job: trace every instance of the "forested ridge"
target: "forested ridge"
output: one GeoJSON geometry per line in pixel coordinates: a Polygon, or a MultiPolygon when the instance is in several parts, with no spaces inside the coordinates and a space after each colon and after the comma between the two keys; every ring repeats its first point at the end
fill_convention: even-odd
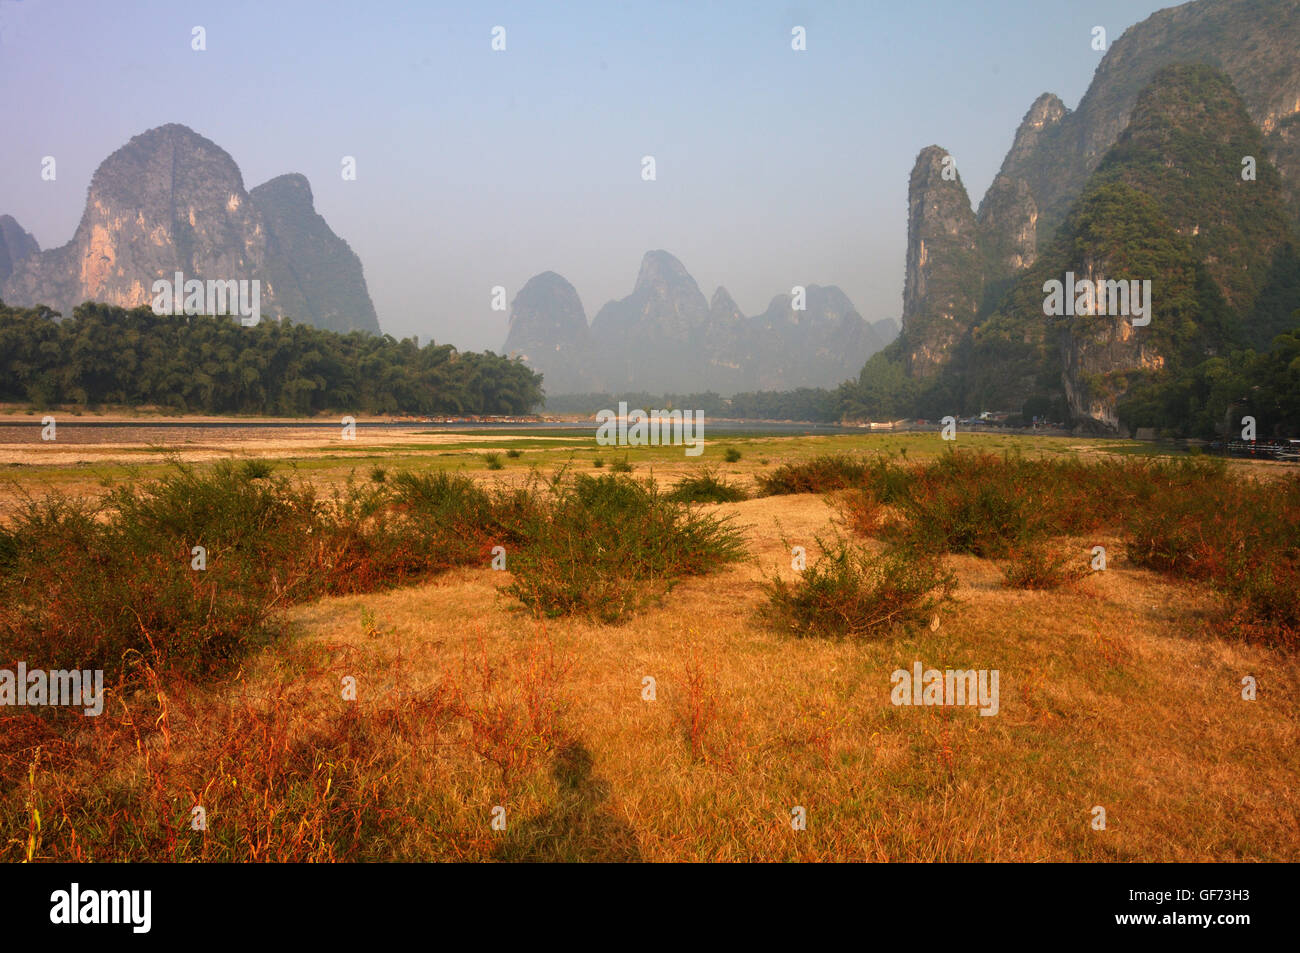
{"type": "Polygon", "coordinates": [[[40,408],[58,405],[156,407],[177,412],[300,416],[329,411],[371,414],[526,414],[542,402],[541,377],[519,362],[491,353],[459,352],[451,346],[359,332],[340,333],[286,321],[264,320],[255,327],[243,327],[237,319],[221,316],[158,316],[146,307],[129,310],[103,304],[83,303],[65,320],[47,308],[13,308],[0,303],[0,401],[28,403],[40,408]]]}
{"type": "Polygon", "coordinates": [[[1300,232],[1295,229],[1285,181],[1271,160],[1264,136],[1229,78],[1206,63],[1185,63],[1160,68],[1136,100],[1128,123],[1088,178],[1051,239],[1040,225],[1036,261],[1008,278],[990,279],[999,269],[985,261],[982,280],[966,255],[950,252],[939,283],[927,276],[939,302],[954,300],[958,288],[981,290],[972,327],[952,332],[955,344],[908,319],[898,340],[868,360],[858,378],[839,389],[845,416],[881,418],[1007,411],[1113,435],[1148,427],[1165,436],[1211,438],[1240,431],[1242,416],[1254,416],[1261,435],[1276,437],[1300,434],[1300,232]],[[1129,323],[1127,314],[1048,315],[1044,297],[1049,281],[1062,281],[1067,274],[1150,282],[1146,324],[1129,323]],[[917,373],[908,356],[941,346],[945,359],[933,374],[917,373]]]}

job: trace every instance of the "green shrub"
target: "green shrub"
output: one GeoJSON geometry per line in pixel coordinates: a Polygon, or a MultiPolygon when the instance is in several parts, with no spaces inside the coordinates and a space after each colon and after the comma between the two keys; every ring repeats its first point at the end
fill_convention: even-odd
{"type": "Polygon", "coordinates": [[[807,567],[793,583],[777,575],[763,585],[769,599],[763,611],[771,622],[799,636],[871,637],[886,634],[897,628],[926,624],[957,587],[955,576],[944,568],[936,555],[902,547],[877,556],[859,545],[837,538],[828,543],[816,540],[825,555],[807,567]]]}
{"type": "Polygon", "coordinates": [[[468,477],[446,474],[398,474],[384,486],[348,484],[327,501],[284,477],[255,476],[227,461],[202,471],[181,464],[158,479],[116,488],[94,505],[52,496],[22,506],[0,538],[0,658],[21,658],[45,668],[104,668],[111,678],[128,673],[137,658],[158,669],[197,673],[217,671],[276,634],[272,616],[278,608],[324,594],[372,591],[412,581],[449,566],[482,562],[493,540],[512,538],[491,498],[468,477]],[[195,547],[203,547],[203,568],[198,568],[195,547]]]}
{"type": "Polygon", "coordinates": [[[726,482],[711,470],[705,470],[702,474],[684,477],[676,483],[668,495],[669,500],[686,503],[720,503],[741,501],[747,499],[748,495],[742,488],[726,482]]]}
{"type": "Polygon", "coordinates": [[[1046,528],[1043,511],[1033,487],[1014,480],[1015,466],[992,455],[952,452],[927,467],[913,471],[909,479],[893,488],[906,521],[903,531],[909,543],[934,552],[957,552],[986,557],[1003,556],[1045,536],[1046,528]]]}
{"type": "Polygon", "coordinates": [[[1030,544],[1014,551],[1003,571],[1005,587],[1031,590],[1044,590],[1057,588],[1083,575],[1083,571],[1069,569],[1070,556],[1064,553],[1051,551],[1043,544],[1030,544]]]}
{"type": "Polygon", "coordinates": [[[614,474],[596,477],[581,473],[570,482],[556,481],[551,487],[551,505],[536,507],[520,528],[526,542],[512,558],[511,567],[515,581],[505,589],[539,614],[550,616],[579,614],[607,623],[617,622],[685,576],[707,573],[744,556],[741,535],[724,520],[702,515],[661,495],[653,480],[642,482],[614,474]]]}
{"type": "Polygon", "coordinates": [[[217,670],[273,635],[269,619],[278,600],[291,597],[301,576],[302,542],[318,521],[317,503],[310,492],[295,490],[284,479],[245,478],[245,470],[225,462],[202,476],[184,466],[154,482],[116,489],[97,505],[53,497],[21,506],[8,534],[17,547],[0,574],[0,658],[24,659],[35,668],[102,668],[111,680],[128,673],[138,659],[157,668],[196,672],[217,670]],[[206,551],[201,564],[195,546],[206,551]]]}
{"type": "Polygon", "coordinates": [[[856,535],[866,537],[879,537],[886,523],[886,509],[871,490],[848,490],[838,495],[836,503],[841,518],[846,526],[856,535]]]}
{"type": "Polygon", "coordinates": [[[266,461],[256,460],[247,460],[241,466],[241,470],[243,478],[249,480],[264,479],[270,477],[273,471],[272,465],[266,461]]]}
{"type": "Polygon", "coordinates": [[[1275,554],[1273,558],[1258,560],[1241,559],[1233,571],[1217,584],[1224,603],[1223,616],[1216,626],[1224,632],[1247,640],[1285,648],[1293,651],[1300,648],[1300,564],[1294,559],[1275,554]]]}
{"type": "Polygon", "coordinates": [[[1300,478],[1293,476],[1279,480],[1234,479],[1218,468],[1197,469],[1162,472],[1163,485],[1129,516],[1128,556],[1135,564],[1184,578],[1202,580],[1213,586],[1224,602],[1211,628],[1233,636],[1294,649],[1300,646],[1300,478]]]}
{"type": "Polygon", "coordinates": [[[733,463],[738,462],[742,457],[741,453],[737,448],[729,447],[724,451],[724,458],[726,462],[733,463]]]}
{"type": "Polygon", "coordinates": [[[469,476],[443,471],[416,473],[405,471],[393,476],[389,495],[372,500],[336,501],[339,532],[356,531],[368,548],[368,566],[353,592],[385,587],[385,576],[392,577],[388,585],[458,565],[473,565],[482,561],[494,542],[513,542],[513,536],[504,524],[492,496],[469,476]]]}
{"type": "Polygon", "coordinates": [[[772,495],[823,492],[850,488],[864,485],[868,470],[864,463],[846,454],[820,455],[808,461],[784,464],[767,474],[760,474],[757,478],[760,490],[765,495],[772,495]]]}
{"type": "Polygon", "coordinates": [[[912,480],[912,474],[908,469],[883,458],[878,458],[869,465],[866,475],[866,485],[880,503],[892,504],[906,499],[912,480]]]}

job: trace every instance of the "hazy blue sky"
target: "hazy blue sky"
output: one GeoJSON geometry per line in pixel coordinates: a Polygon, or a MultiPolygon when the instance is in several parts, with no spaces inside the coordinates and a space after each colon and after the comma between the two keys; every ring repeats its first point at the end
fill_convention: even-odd
{"type": "Polygon", "coordinates": [[[662,247],[680,258],[708,296],[722,283],[750,315],[796,283],[838,284],[867,319],[897,316],[901,309],[908,173],[919,149],[934,142],[950,150],[977,205],[1029,104],[1047,90],[1075,108],[1102,55],[1090,48],[1092,26],[1106,26],[1110,40],[1166,4],[1147,0],[920,0],[877,2],[408,3],[380,2],[0,0],[0,87],[6,107],[0,159],[0,205],[50,249],[72,238],[95,166],[133,135],[166,122],[184,123],[231,153],[250,188],[280,173],[299,171],[311,180],[318,210],[359,255],[384,331],[500,351],[508,315],[490,310],[490,288],[503,284],[510,299],[532,274],[554,269],[575,284],[590,319],[605,301],[630,293],[644,251],[662,247]],[[40,181],[40,160],[47,154],[58,159],[57,182],[40,181]],[[641,181],[641,156],[656,156],[658,181],[641,181]],[[357,181],[342,181],[343,155],[357,157],[357,181]],[[791,28],[807,30],[807,52],[791,51],[791,28]],[[506,27],[506,52],[491,51],[491,29],[506,27]],[[207,51],[191,50],[191,28],[206,28],[207,51]]]}

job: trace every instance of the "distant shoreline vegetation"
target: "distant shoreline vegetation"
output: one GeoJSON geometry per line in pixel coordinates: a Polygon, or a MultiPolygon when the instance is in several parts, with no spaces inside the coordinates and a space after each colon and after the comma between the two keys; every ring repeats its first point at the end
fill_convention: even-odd
{"type": "Polygon", "coordinates": [[[838,423],[844,415],[838,391],[814,388],[800,388],[792,391],[768,391],[740,393],[727,398],[713,391],[687,394],[636,392],[602,393],[575,393],[546,395],[545,411],[549,414],[595,416],[601,409],[618,406],[621,401],[631,407],[661,407],[667,410],[693,408],[711,419],[788,420],[792,421],[838,423]]]}
{"type": "MultiPolygon", "coordinates": [[[[306,418],[325,414],[438,416],[594,415],[623,401],[630,406],[696,410],[709,419],[834,423],[938,417],[969,404],[943,377],[923,387],[903,373],[894,345],[869,360],[859,376],[834,389],[812,388],[732,394],[627,392],[546,395],[543,377],[521,361],[488,352],[458,352],[454,347],[356,331],[342,333],[282,320],[242,328],[237,317],[201,315],[158,315],[146,306],[130,310],[103,304],[83,303],[65,320],[46,307],[11,308],[0,301],[0,403],[36,408],[153,408],[162,413],[306,418]]],[[[1148,428],[1165,437],[1234,437],[1245,415],[1258,421],[1260,437],[1300,435],[1300,326],[1275,338],[1268,350],[1232,349],[1189,367],[1152,374],[1135,373],[1117,414],[1125,429],[1148,428]]],[[[1033,417],[1071,424],[1063,396],[1049,389],[1016,408],[989,408],[1010,413],[1007,426],[1022,426],[1033,417]]]]}
{"type": "Polygon", "coordinates": [[[0,301],[0,402],[28,403],[41,410],[55,405],[153,407],[179,412],[306,417],[331,410],[355,414],[440,414],[525,415],[542,402],[541,377],[520,362],[489,352],[459,352],[454,347],[355,331],[344,334],[286,320],[244,327],[232,317],[203,315],[159,316],[146,306],[130,310],[103,304],[83,303],[65,320],[49,308],[10,308],[0,301]]]}

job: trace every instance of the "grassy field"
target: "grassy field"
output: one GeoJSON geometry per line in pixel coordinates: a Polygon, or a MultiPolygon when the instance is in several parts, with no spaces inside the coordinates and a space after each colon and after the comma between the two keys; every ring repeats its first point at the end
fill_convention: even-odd
{"type": "MultiPolygon", "coordinates": [[[[703,466],[724,464],[727,448],[737,448],[743,456],[727,470],[750,477],[771,465],[834,452],[859,452],[929,459],[945,449],[935,433],[903,433],[789,436],[730,433],[709,428],[703,455],[685,458],[680,447],[597,447],[592,429],[504,432],[493,430],[438,432],[416,425],[403,431],[358,429],[352,441],[320,428],[214,431],[150,428],[80,431],[71,426],[63,427],[56,442],[41,443],[38,428],[7,427],[0,421],[0,481],[12,487],[14,481],[35,494],[53,488],[83,494],[99,493],[105,483],[159,476],[176,460],[201,463],[225,459],[259,459],[292,467],[325,482],[341,483],[351,474],[364,474],[371,468],[484,471],[483,453],[519,450],[520,456],[506,462],[511,471],[572,465],[590,468],[598,458],[608,465],[625,457],[641,471],[673,479],[703,466]]],[[[1118,440],[1094,441],[1072,438],[987,434],[963,434],[961,445],[992,452],[1013,451],[1027,455],[1159,455],[1153,444],[1118,440]]]]}
{"type": "MultiPolygon", "coordinates": [[[[678,448],[597,448],[590,433],[434,433],[411,431],[358,432],[355,444],[308,434],[203,434],[172,447],[132,442],[40,445],[33,433],[0,442],[4,524],[22,525],[24,508],[81,496],[94,511],[54,559],[72,579],[93,579],[112,547],[83,563],[76,539],[131,512],[116,545],[152,552],[151,519],[166,523],[212,489],[218,460],[267,463],[274,477],[236,469],[261,485],[281,476],[326,496],[352,487],[355,522],[311,523],[313,536],[348,542],[311,550],[286,508],[283,533],[228,577],[214,558],[211,585],[270,602],[259,636],[210,664],[171,662],[129,618],[104,656],[113,686],[101,717],[0,709],[0,857],[9,860],[127,859],[330,860],[1300,860],[1300,750],[1295,699],[1300,677],[1288,614],[1268,614],[1294,567],[1297,473],[1281,464],[1233,464],[1224,472],[1174,473],[1146,494],[1141,471],[1088,467],[1162,465],[1150,444],[961,434],[958,452],[1018,453],[1024,464],[945,471],[948,447],[937,434],[773,436],[709,433],[704,456],[687,459],[678,448]],[[895,604],[908,594],[854,574],[808,591],[835,540],[848,541],[866,562],[887,556],[952,575],[952,590],[913,620],[836,633],[824,612],[895,604]],[[999,671],[999,712],[986,718],[973,707],[892,705],[891,672],[923,667],[999,671]],[[707,472],[750,498],[678,507],[654,495],[707,472]],[[780,493],[781,480],[824,472],[831,453],[867,469],[843,487],[780,493]],[[1037,589],[1007,585],[1010,567],[1044,550],[1066,568],[1037,589]],[[174,475],[177,461],[193,465],[196,483],[176,483],[170,496],[113,497],[174,475]],[[434,474],[468,478],[455,493],[488,495],[452,505],[434,474]],[[1260,610],[1238,628],[1224,628],[1235,598],[1260,610]],[[320,578],[294,590],[286,580],[297,558],[320,578]],[[1244,560],[1273,574],[1234,590],[1244,560]],[[492,569],[492,541],[503,540],[506,568],[492,569]],[[1106,548],[1106,571],[1089,570],[1094,546],[1106,548]],[[811,572],[792,567],[795,546],[805,547],[811,572]],[[1242,699],[1245,676],[1259,685],[1255,700],[1242,699]],[[773,612],[780,587],[798,598],[773,612]]],[[[114,631],[127,607],[78,601],[83,588],[25,588],[41,571],[11,553],[0,668],[41,650],[25,610],[50,609],[42,619],[114,631]]],[[[185,602],[175,617],[211,638],[214,625],[185,602]]]]}

